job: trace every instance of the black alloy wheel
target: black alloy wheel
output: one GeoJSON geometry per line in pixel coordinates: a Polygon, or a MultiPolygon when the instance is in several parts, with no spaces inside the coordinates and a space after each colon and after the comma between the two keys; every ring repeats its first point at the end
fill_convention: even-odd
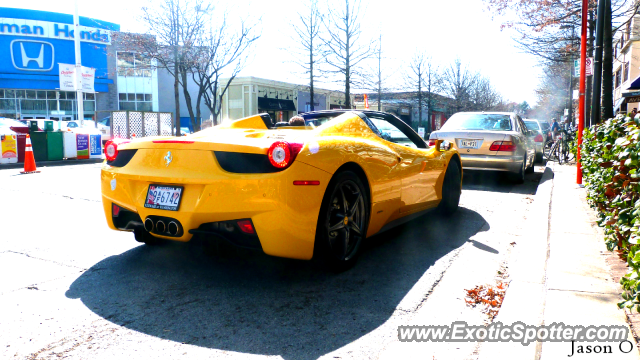
{"type": "Polygon", "coordinates": [[[461,175],[459,165],[453,161],[450,161],[445,173],[442,190],[442,199],[438,207],[439,212],[440,212],[446,216],[450,216],[458,210],[459,203],[461,192],[461,175]]]}
{"type": "Polygon", "coordinates": [[[366,235],[369,217],[369,196],[361,180],[354,172],[344,171],[336,175],[329,185],[324,197],[320,212],[316,236],[316,247],[319,257],[329,269],[336,271],[343,271],[351,267],[355,262],[359,253],[359,248],[366,235]]]}

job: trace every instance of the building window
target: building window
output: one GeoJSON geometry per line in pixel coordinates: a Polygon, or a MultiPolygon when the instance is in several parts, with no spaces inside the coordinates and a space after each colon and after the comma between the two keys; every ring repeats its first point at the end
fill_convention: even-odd
{"type": "Polygon", "coordinates": [[[117,75],[122,76],[151,77],[151,72],[152,66],[150,60],[145,58],[141,55],[137,53],[131,52],[117,52],[117,75]]]}
{"type": "MultiPolygon", "coordinates": [[[[20,119],[36,119],[71,120],[77,117],[77,113],[76,92],[71,92],[59,91],[59,99],[56,98],[56,91],[28,90],[0,89],[0,117],[6,117],[20,119]]],[[[95,94],[91,93],[84,93],[84,111],[85,119],[91,118],[95,113],[95,94]]]]}
{"type": "Polygon", "coordinates": [[[622,68],[621,67],[616,71],[615,76],[615,88],[616,88],[620,87],[621,83],[622,68]]]}
{"type": "Polygon", "coordinates": [[[623,73],[623,82],[624,82],[628,81],[629,77],[629,62],[627,62],[624,64],[623,73]]]}
{"type": "Polygon", "coordinates": [[[119,96],[119,110],[142,111],[152,111],[152,94],[141,94],[125,93],[121,93],[117,96],[119,96]]]}

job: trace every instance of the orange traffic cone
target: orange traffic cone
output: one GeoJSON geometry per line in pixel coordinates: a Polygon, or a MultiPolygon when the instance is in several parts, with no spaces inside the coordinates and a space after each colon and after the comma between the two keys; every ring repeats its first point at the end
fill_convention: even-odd
{"type": "Polygon", "coordinates": [[[36,166],[32,148],[31,140],[30,139],[30,135],[27,134],[25,148],[25,152],[24,171],[20,173],[22,174],[35,173],[41,172],[36,170],[36,166]]]}

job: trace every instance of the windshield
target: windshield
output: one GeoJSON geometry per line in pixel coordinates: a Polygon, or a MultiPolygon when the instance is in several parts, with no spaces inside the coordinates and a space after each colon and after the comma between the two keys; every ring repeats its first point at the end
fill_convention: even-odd
{"type": "Polygon", "coordinates": [[[110,126],[110,117],[107,117],[103,118],[103,119],[99,121],[99,124],[106,126],[110,126]]]}
{"type": "Polygon", "coordinates": [[[537,122],[535,121],[524,121],[525,125],[526,125],[527,129],[532,130],[540,130],[540,128],[537,122]]]}
{"type": "Polygon", "coordinates": [[[312,119],[306,120],[305,121],[306,126],[317,127],[318,127],[331,120],[336,117],[334,116],[327,116],[325,117],[320,117],[312,119]]]}
{"type": "Polygon", "coordinates": [[[512,130],[510,115],[500,114],[489,114],[467,113],[456,113],[442,126],[441,130],[445,131],[458,130],[483,130],[506,131],[512,130]]]}

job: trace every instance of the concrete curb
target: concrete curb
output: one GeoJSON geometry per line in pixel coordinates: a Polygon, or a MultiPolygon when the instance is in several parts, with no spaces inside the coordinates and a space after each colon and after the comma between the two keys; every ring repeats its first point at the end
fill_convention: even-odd
{"type": "MultiPolygon", "coordinates": [[[[527,236],[517,244],[509,263],[510,283],[498,316],[493,320],[509,326],[518,321],[531,325],[539,326],[543,324],[546,293],[546,267],[549,254],[549,219],[554,176],[553,163],[549,162],[546,166],[535,196],[534,202],[527,216],[528,226],[527,236]]],[[[532,359],[540,359],[541,343],[532,343],[526,346],[515,342],[484,342],[481,347],[479,353],[479,359],[532,359]]]]}
{"type": "MultiPolygon", "coordinates": [[[[88,164],[92,164],[103,163],[104,159],[69,159],[71,160],[49,161],[42,161],[36,162],[37,168],[43,167],[54,166],[82,165],[88,164]]],[[[12,164],[0,164],[0,170],[7,169],[24,169],[24,163],[14,163],[12,164]]]]}

